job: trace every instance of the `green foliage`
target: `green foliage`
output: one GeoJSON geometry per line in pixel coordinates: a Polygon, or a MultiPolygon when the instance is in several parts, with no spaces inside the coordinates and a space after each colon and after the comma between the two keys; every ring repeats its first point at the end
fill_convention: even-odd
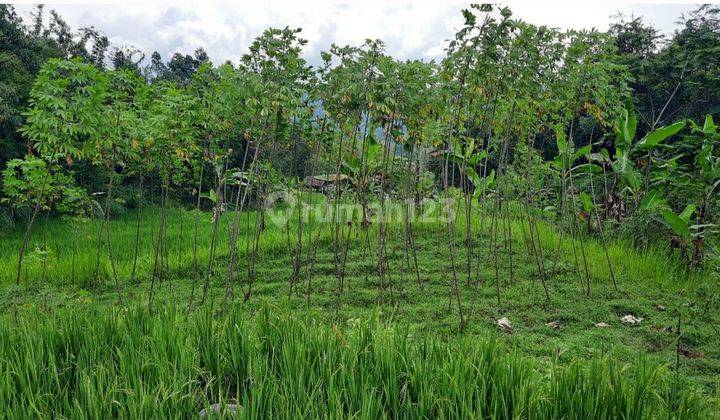
{"type": "Polygon", "coordinates": [[[4,167],[4,163],[13,158],[19,158],[28,149],[17,130],[25,124],[24,113],[28,105],[28,101],[34,80],[45,61],[51,58],[68,58],[75,57],[101,68],[108,45],[108,39],[92,27],[73,31],[55,10],[46,18],[43,5],[37,6],[31,16],[33,24],[27,25],[11,5],[3,4],[0,9],[0,81],[0,168],[4,167]]]}
{"type": "Polygon", "coordinates": [[[659,124],[665,124],[670,120],[694,119],[699,120],[709,113],[717,113],[720,88],[717,77],[709,70],[717,65],[720,49],[720,38],[717,31],[720,26],[719,9],[711,5],[703,5],[679,18],[679,28],[668,38],[660,36],[659,31],[640,17],[627,17],[620,15],[609,28],[618,47],[622,63],[628,67],[633,76],[631,83],[635,103],[640,116],[641,132],[646,131],[659,124]]]}
{"type": "Polygon", "coordinates": [[[49,164],[43,160],[32,156],[27,156],[24,160],[16,159],[9,161],[6,168],[3,172],[3,192],[6,197],[2,198],[2,202],[7,202],[16,208],[39,206],[42,210],[49,210],[53,208],[65,214],[83,215],[87,213],[90,201],[86,192],[74,185],[74,179],[70,175],[63,172],[59,166],[49,164]]]}
{"type": "Polygon", "coordinates": [[[70,163],[77,158],[83,158],[92,154],[92,148],[103,134],[103,103],[107,94],[106,77],[95,67],[77,60],[61,60],[53,59],[43,66],[30,93],[29,108],[26,115],[27,124],[20,130],[31,142],[44,158],[54,161],[65,158],[70,163]]]}
{"type": "Polygon", "coordinates": [[[683,239],[690,238],[689,221],[690,216],[694,210],[694,206],[689,205],[679,216],[668,209],[663,210],[662,214],[665,221],[673,231],[677,235],[683,239]]]}
{"type": "Polygon", "coordinates": [[[149,172],[156,172],[164,184],[168,185],[172,179],[181,180],[185,169],[184,163],[197,153],[198,119],[197,99],[172,85],[165,84],[157,86],[152,94],[152,98],[144,128],[145,140],[149,152],[145,159],[145,166],[149,172]]]}

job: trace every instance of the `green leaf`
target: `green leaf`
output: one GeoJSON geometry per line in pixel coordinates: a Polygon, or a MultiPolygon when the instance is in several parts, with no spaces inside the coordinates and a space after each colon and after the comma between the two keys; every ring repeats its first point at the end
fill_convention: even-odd
{"type": "Polygon", "coordinates": [[[579,157],[587,155],[590,153],[592,145],[590,144],[589,144],[585,146],[576,151],[573,156],[573,161],[576,161],[579,157]]]}
{"type": "Polygon", "coordinates": [[[669,137],[675,134],[686,126],[686,121],[681,121],[671,125],[659,128],[649,133],[637,143],[636,147],[641,150],[650,150],[669,137]]]}
{"type": "Polygon", "coordinates": [[[466,143],[465,154],[465,158],[467,159],[471,156],[474,151],[475,147],[475,141],[473,138],[469,138],[467,144],[466,143]]]}
{"type": "Polygon", "coordinates": [[[640,208],[648,211],[652,211],[656,210],[660,208],[667,208],[667,204],[665,200],[660,193],[656,190],[650,190],[643,198],[640,204],[640,208]]]}
{"type": "Polygon", "coordinates": [[[675,234],[683,238],[689,238],[690,234],[688,223],[681,218],[670,210],[666,208],[662,214],[665,221],[675,234]]]}
{"type": "Polygon", "coordinates": [[[493,169],[490,174],[486,177],[488,187],[493,185],[495,178],[495,170],[493,169]]]}
{"type": "Polygon", "coordinates": [[[625,174],[625,173],[634,169],[634,163],[629,159],[628,154],[621,149],[616,150],[616,159],[611,164],[613,171],[621,175],[625,174]]]}
{"type": "Polygon", "coordinates": [[[585,163],[576,166],[572,168],[572,172],[577,174],[578,173],[584,172],[589,173],[601,174],[603,173],[603,169],[599,166],[591,163],[585,163]]]}
{"type": "Polygon", "coordinates": [[[221,177],[224,169],[224,162],[220,161],[222,160],[217,160],[215,163],[214,168],[217,176],[220,177],[221,177]]]}
{"type": "Polygon", "coordinates": [[[582,191],[581,193],[580,191],[580,198],[583,205],[583,209],[587,212],[588,212],[594,209],[594,204],[592,199],[589,194],[585,193],[587,192],[582,191]]]}
{"type": "Polygon", "coordinates": [[[693,204],[688,204],[683,211],[679,216],[682,220],[689,224],[690,218],[696,209],[696,206],[693,204]]]}
{"type": "Polygon", "coordinates": [[[561,124],[555,124],[554,129],[556,136],[556,145],[558,149],[558,153],[561,155],[567,154],[568,146],[565,133],[563,128],[561,124]]]}
{"type": "Polygon", "coordinates": [[[626,101],[626,108],[624,114],[624,119],[622,129],[622,134],[625,145],[631,145],[634,139],[636,134],[637,122],[637,118],[635,114],[632,99],[631,97],[628,97],[626,101]]]}
{"type": "Polygon", "coordinates": [[[473,182],[475,189],[473,196],[478,197],[482,193],[491,187],[494,181],[495,177],[495,172],[493,169],[486,177],[482,178],[476,174],[476,178],[473,182]]]}
{"type": "Polygon", "coordinates": [[[465,25],[468,26],[474,26],[476,23],[476,18],[474,14],[468,10],[463,8],[462,13],[465,20],[465,25]]]}
{"type": "Polygon", "coordinates": [[[472,167],[467,167],[467,176],[471,183],[476,187],[480,182],[480,178],[476,172],[472,167]]]}
{"type": "Polygon", "coordinates": [[[639,190],[641,185],[641,178],[642,180],[641,174],[632,167],[628,167],[621,175],[622,180],[625,182],[626,186],[635,191],[639,190]]]}
{"type": "Polygon", "coordinates": [[[702,131],[707,134],[716,133],[716,127],[715,125],[711,114],[707,114],[704,125],[702,131]]]}

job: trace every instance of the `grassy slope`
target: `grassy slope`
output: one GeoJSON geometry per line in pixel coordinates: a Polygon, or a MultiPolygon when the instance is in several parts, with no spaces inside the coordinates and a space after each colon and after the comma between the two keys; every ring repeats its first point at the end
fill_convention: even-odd
{"type": "MultiPolygon", "coordinates": [[[[500,334],[493,321],[502,316],[508,317],[515,327],[512,334],[502,334],[502,340],[509,346],[544,363],[566,364],[572,360],[604,354],[629,363],[646,354],[654,363],[675,364],[677,310],[683,313],[681,374],[697,384],[702,393],[717,399],[720,394],[720,337],[716,329],[720,319],[717,306],[705,307],[704,295],[718,285],[718,280],[704,273],[686,277],[662,251],[639,252],[624,244],[613,244],[610,249],[621,291],[615,293],[610,282],[602,249],[596,241],[586,244],[592,276],[591,297],[581,295],[569,243],[560,252],[559,270],[549,280],[552,302],[546,304],[534,261],[524,248],[520,223],[515,222],[514,227],[514,281],[510,281],[507,251],[501,251],[501,305],[496,303],[493,265],[484,235],[475,250],[482,259],[479,290],[467,334],[485,336],[500,334]],[[631,314],[645,318],[639,326],[631,327],[620,324],[620,316],[631,314]],[[561,329],[552,329],[545,324],[550,321],[561,321],[561,329]],[[608,329],[594,328],[595,322],[608,322],[608,329]]],[[[89,292],[95,260],[96,222],[71,223],[50,219],[46,229],[41,226],[33,237],[38,243],[46,239],[51,251],[48,258],[40,252],[33,252],[28,265],[28,276],[20,290],[20,310],[90,307],[115,304],[114,285],[107,279],[97,294],[89,292]],[[73,253],[75,277],[71,278],[73,253]]],[[[383,318],[410,325],[412,335],[456,336],[458,321],[456,306],[448,301],[451,267],[446,234],[436,225],[420,225],[417,232],[422,285],[418,285],[411,270],[406,270],[401,226],[394,227],[390,235],[390,286],[381,310],[383,318]]],[[[374,235],[368,250],[362,236],[355,238],[348,260],[346,288],[338,303],[331,245],[326,233],[318,246],[310,312],[323,319],[345,323],[347,319],[369,316],[378,309],[379,298],[374,235]]],[[[300,296],[287,297],[292,262],[285,231],[272,227],[263,235],[254,296],[245,304],[252,312],[268,302],[298,311],[306,310],[305,277],[301,276],[300,296]]],[[[159,302],[184,306],[190,290],[193,213],[173,210],[170,219],[170,267],[174,273],[171,294],[169,281],[160,286],[159,302]]],[[[135,213],[129,213],[113,221],[113,246],[126,295],[139,302],[146,301],[148,281],[128,284],[132,263],[135,213]]],[[[10,232],[0,240],[0,284],[4,284],[0,303],[4,312],[12,311],[12,285],[19,232],[10,232]]],[[[152,227],[158,216],[157,209],[143,211],[141,258],[141,279],[150,273],[152,227]]],[[[225,216],[220,235],[220,257],[210,296],[216,301],[222,301],[228,224],[225,216]]],[[[458,230],[458,269],[464,307],[469,306],[474,292],[465,285],[465,256],[461,225],[458,230]]],[[[200,266],[207,259],[210,225],[208,214],[201,217],[200,266]]],[[[542,237],[546,250],[553,249],[558,238],[552,230],[543,228],[542,237]]],[[[245,281],[244,265],[238,281],[245,281]]],[[[547,258],[546,267],[552,267],[552,257],[547,258]]],[[[109,273],[109,266],[103,258],[104,270],[109,273]]]]}

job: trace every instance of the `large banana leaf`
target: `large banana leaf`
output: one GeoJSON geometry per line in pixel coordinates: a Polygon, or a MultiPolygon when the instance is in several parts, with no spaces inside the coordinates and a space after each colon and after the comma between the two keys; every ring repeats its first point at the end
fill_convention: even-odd
{"type": "Polygon", "coordinates": [[[640,150],[650,150],[656,147],[661,142],[673,135],[685,127],[686,123],[685,121],[680,121],[668,126],[661,127],[649,133],[637,143],[636,148],[640,150]]]}

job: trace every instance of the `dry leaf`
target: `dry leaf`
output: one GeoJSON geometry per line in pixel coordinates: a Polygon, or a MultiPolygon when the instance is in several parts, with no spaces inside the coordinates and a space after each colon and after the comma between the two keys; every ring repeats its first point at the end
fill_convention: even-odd
{"type": "Polygon", "coordinates": [[[507,317],[503,317],[497,320],[496,319],[496,323],[503,331],[508,332],[512,332],[513,328],[511,323],[508,319],[507,317]]]}
{"type": "Polygon", "coordinates": [[[704,358],[704,353],[700,351],[688,347],[682,346],[680,346],[678,350],[680,354],[681,354],[686,357],[692,359],[697,359],[704,358]]]}
{"type": "Polygon", "coordinates": [[[595,327],[600,328],[605,328],[609,326],[607,323],[603,322],[599,322],[595,324],[595,327]]]}
{"type": "Polygon", "coordinates": [[[545,324],[547,326],[554,329],[558,329],[562,327],[562,324],[558,321],[554,320],[556,321],[551,321],[545,324]]]}
{"type": "Polygon", "coordinates": [[[626,315],[621,318],[621,322],[627,324],[632,325],[636,325],[640,323],[640,322],[644,319],[640,317],[636,317],[633,315],[626,315]]]}

